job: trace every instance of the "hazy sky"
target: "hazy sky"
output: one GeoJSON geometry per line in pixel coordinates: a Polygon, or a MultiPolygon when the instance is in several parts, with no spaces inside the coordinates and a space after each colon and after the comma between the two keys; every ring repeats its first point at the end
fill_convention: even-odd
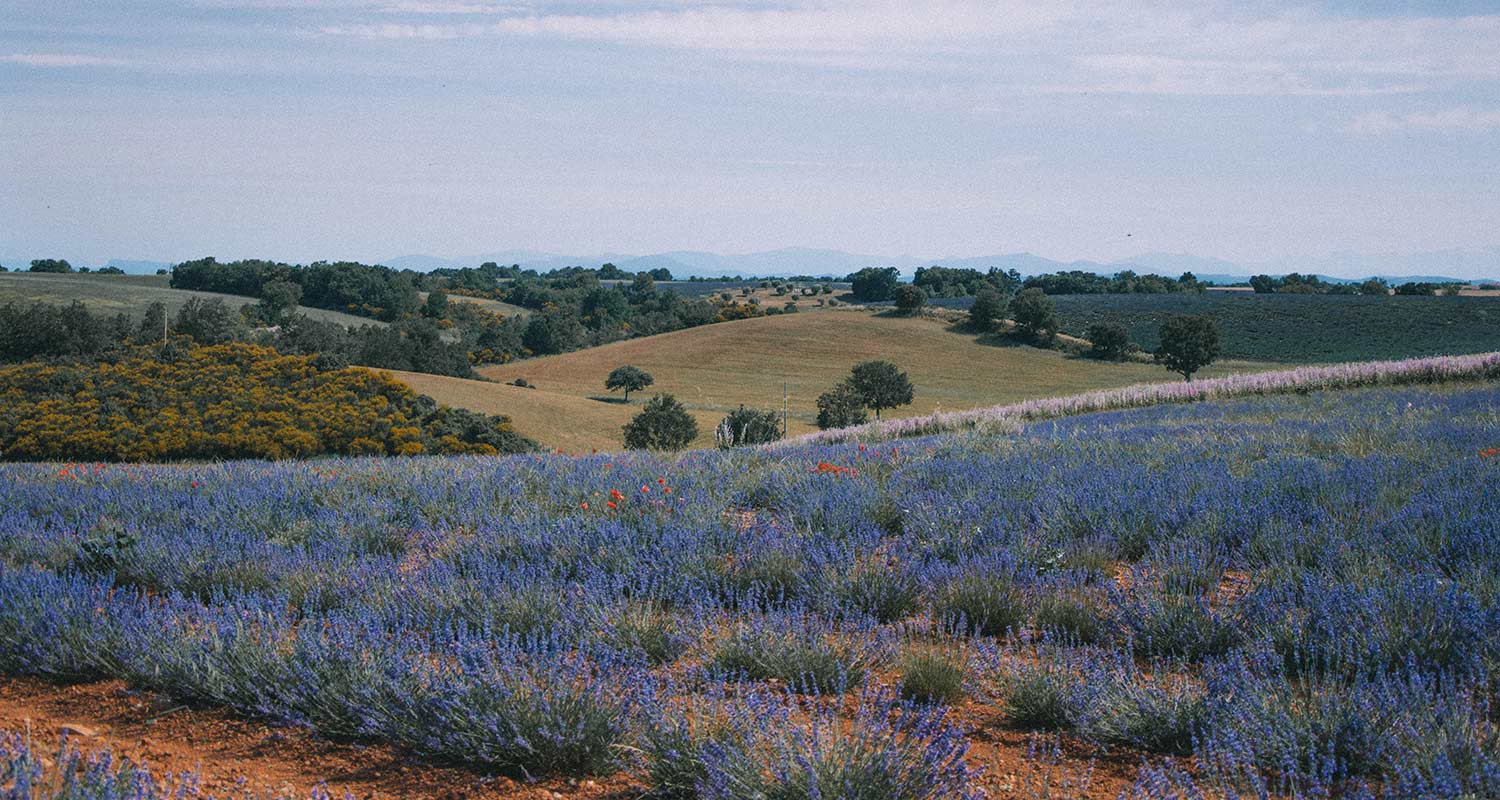
{"type": "Polygon", "coordinates": [[[0,255],[174,260],[198,256],[376,260],[408,253],[458,255],[509,248],[640,253],[683,248],[736,252],[800,245],[882,254],[975,255],[1027,250],[1055,258],[1115,259],[1149,251],[1183,251],[1247,261],[1332,251],[1395,252],[1500,244],[1500,2],[1161,3],[1111,2],[607,2],[448,0],[166,0],[159,2],[0,0],[0,255]]]}

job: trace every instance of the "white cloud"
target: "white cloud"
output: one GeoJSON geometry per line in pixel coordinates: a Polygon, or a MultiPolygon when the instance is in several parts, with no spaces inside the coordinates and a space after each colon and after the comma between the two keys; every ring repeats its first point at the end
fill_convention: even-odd
{"type": "Polygon", "coordinates": [[[1356,133],[1375,135],[1410,132],[1461,133],[1485,133],[1500,130],[1500,109],[1476,109],[1468,107],[1459,107],[1439,111],[1396,114],[1385,112],[1373,112],[1359,116],[1350,124],[1350,130],[1356,133]]]}
{"type": "MultiPolygon", "coordinates": [[[[1031,67],[1030,90],[1165,94],[1269,95],[1374,95],[1438,88],[1468,79],[1500,79],[1500,15],[1457,18],[1354,18],[1300,10],[1252,13],[1222,0],[1078,3],[1067,0],[1044,2],[925,0],[862,2],[836,1],[769,8],[718,5],[659,8],[647,11],[579,13],[541,11],[485,21],[430,20],[399,23],[356,14],[344,22],[316,27],[318,34],[392,40],[435,40],[487,37],[528,37],[682,49],[795,64],[957,70],[976,82],[989,82],[1031,67]],[[1037,64],[1048,64],[1049,75],[1036,76],[1037,64]]],[[[407,0],[413,9],[427,0],[407,0]]]]}
{"type": "Polygon", "coordinates": [[[120,66],[127,66],[133,63],[127,60],[87,55],[46,53],[16,53],[18,54],[0,55],[0,62],[18,64],[35,67],[67,68],[72,67],[120,66]]]}
{"type": "Polygon", "coordinates": [[[887,48],[905,49],[920,47],[943,49],[1036,31],[1063,20],[1063,5],[1015,2],[979,3],[956,0],[930,0],[926,2],[845,3],[827,6],[771,9],[750,9],[711,6],[676,10],[659,10],[600,15],[566,14],[536,14],[510,17],[490,23],[354,23],[320,27],[322,34],[388,39],[439,39],[478,36],[528,36],[736,52],[790,52],[855,53],[887,48]]]}

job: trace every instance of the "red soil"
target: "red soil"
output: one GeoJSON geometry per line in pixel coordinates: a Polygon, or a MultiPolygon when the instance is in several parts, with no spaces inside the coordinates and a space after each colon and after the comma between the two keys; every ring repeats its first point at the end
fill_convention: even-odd
{"type": "MultiPolygon", "coordinates": [[[[71,726],[83,733],[69,738],[86,753],[105,748],[150,766],[157,775],[198,771],[202,791],[220,796],[242,794],[245,788],[303,798],[321,781],[337,798],[347,793],[361,800],[495,800],[501,798],[619,800],[639,798],[646,788],[625,774],[591,780],[550,779],[531,784],[462,767],[430,763],[389,745],[329,741],[301,727],[281,726],[214,708],[185,708],[160,695],[131,689],[118,680],[66,685],[29,678],[0,678],[0,730],[32,733],[35,749],[47,757],[56,752],[62,727],[71,726]]],[[[1035,786],[1040,774],[1026,759],[1030,734],[1005,726],[1003,715],[982,704],[966,703],[955,715],[971,729],[969,765],[982,769],[981,784],[991,798],[1022,798],[1028,783],[1035,786]]],[[[1139,755],[1121,751],[1110,755],[1092,745],[1067,739],[1059,775],[1075,773],[1094,762],[1093,788],[1079,800],[1113,799],[1131,780],[1139,764],[1139,755]]]]}

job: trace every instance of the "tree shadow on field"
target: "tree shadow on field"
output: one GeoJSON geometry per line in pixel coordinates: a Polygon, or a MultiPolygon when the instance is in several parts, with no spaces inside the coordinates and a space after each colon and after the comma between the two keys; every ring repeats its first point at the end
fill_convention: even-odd
{"type": "Polygon", "coordinates": [[[606,396],[590,395],[587,399],[603,403],[618,405],[629,405],[630,403],[622,397],[612,396],[606,396]]]}
{"type": "MultiPolygon", "coordinates": [[[[1013,333],[986,332],[978,334],[974,339],[975,343],[986,346],[1010,348],[1025,347],[1032,347],[1040,349],[1049,349],[1040,347],[1026,337],[1013,333]]],[[[974,332],[970,330],[966,332],[974,332]]]]}

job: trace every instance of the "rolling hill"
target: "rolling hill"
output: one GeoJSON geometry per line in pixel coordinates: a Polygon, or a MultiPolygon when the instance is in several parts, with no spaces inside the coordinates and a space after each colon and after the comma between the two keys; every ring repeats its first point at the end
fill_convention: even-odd
{"type": "MultiPolygon", "coordinates": [[[[96,312],[139,316],[151,302],[164,302],[169,316],[174,314],[191,298],[196,297],[204,300],[219,299],[234,307],[257,302],[255,298],[241,296],[170,288],[168,276],[140,275],[65,274],[17,272],[0,274],[0,304],[40,302],[66,304],[77,300],[96,312]]],[[[314,319],[352,326],[386,324],[369,318],[315,308],[299,307],[298,312],[314,319]]]]}
{"type": "MultiPolygon", "coordinates": [[[[449,303],[456,303],[461,302],[474,304],[489,312],[506,316],[514,316],[523,317],[531,313],[530,309],[493,299],[473,297],[462,295],[448,294],[449,303]]],[[[425,302],[429,292],[419,292],[420,299],[425,302]]]]}
{"type": "MultiPolygon", "coordinates": [[[[395,374],[421,392],[449,405],[510,416],[518,431],[550,447],[570,452],[621,448],[621,428],[654,391],[674,393],[693,413],[700,424],[699,446],[711,445],[713,428],[726,412],[740,405],[780,410],[784,383],[788,396],[790,434],[815,431],[816,397],[841,379],[856,362],[876,358],[890,359],[909,372],[917,390],[914,404],[887,415],[893,417],[965,409],[1143,382],[1173,380],[1165,370],[1148,365],[1106,363],[1068,357],[1056,351],[1005,345],[955,331],[936,319],[887,317],[856,311],[832,312],[775,316],[719,324],[621,342],[571,353],[479,369],[488,380],[509,382],[520,376],[539,388],[527,389],[496,383],[402,373],[395,374]],[[622,364],[633,364],[654,374],[655,386],[633,396],[628,406],[602,388],[607,372],[622,364]]],[[[1216,375],[1256,368],[1243,362],[1206,371],[1216,375]]]]}

